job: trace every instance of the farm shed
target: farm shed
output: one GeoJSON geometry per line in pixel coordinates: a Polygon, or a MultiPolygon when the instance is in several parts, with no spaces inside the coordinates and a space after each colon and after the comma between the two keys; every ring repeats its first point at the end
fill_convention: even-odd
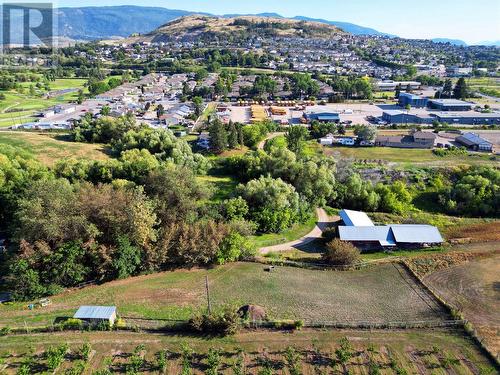
{"type": "Polygon", "coordinates": [[[390,226],[339,226],[339,236],[341,240],[351,242],[356,246],[363,248],[369,248],[392,247],[397,246],[390,226]]]}
{"type": "Polygon", "coordinates": [[[401,224],[392,224],[379,226],[375,226],[368,216],[363,212],[347,210],[341,210],[339,213],[344,225],[338,227],[338,233],[340,240],[350,242],[359,248],[367,250],[372,249],[394,247],[408,248],[417,247],[422,247],[430,245],[440,244],[444,241],[439,231],[436,227],[429,225],[401,224]]]}
{"type": "Polygon", "coordinates": [[[371,220],[366,213],[358,211],[348,210],[344,209],[339,212],[339,215],[346,226],[375,226],[371,220]]]}
{"type": "Polygon", "coordinates": [[[113,326],[116,319],[116,306],[81,306],[74,315],[73,318],[81,320],[91,324],[97,324],[101,322],[106,322],[113,326]]]}
{"type": "Polygon", "coordinates": [[[454,139],[456,142],[461,144],[469,149],[476,151],[486,151],[491,152],[493,148],[493,144],[487,140],[474,133],[466,133],[454,139]]]}

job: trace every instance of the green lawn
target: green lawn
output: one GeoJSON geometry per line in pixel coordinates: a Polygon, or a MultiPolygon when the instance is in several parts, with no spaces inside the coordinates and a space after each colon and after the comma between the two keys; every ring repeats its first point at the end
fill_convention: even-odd
{"type": "Polygon", "coordinates": [[[272,246],[288,242],[299,239],[309,233],[313,229],[316,224],[317,217],[313,214],[310,219],[304,223],[296,224],[290,228],[282,232],[278,233],[274,233],[255,235],[250,237],[251,243],[257,248],[272,246]]]}
{"type": "Polygon", "coordinates": [[[11,326],[45,324],[52,322],[57,316],[71,316],[80,305],[116,305],[121,316],[129,317],[161,319],[188,319],[195,310],[206,305],[204,282],[206,274],[209,278],[212,302],[214,306],[228,303],[242,305],[250,303],[263,306],[271,318],[342,321],[391,321],[431,319],[440,319],[445,316],[441,308],[430,299],[422,300],[421,293],[416,294],[413,288],[419,288],[405,272],[391,264],[386,264],[355,271],[321,271],[279,266],[273,273],[265,272],[262,263],[235,263],[206,270],[181,270],[131,278],[73,291],[52,297],[52,305],[31,311],[27,309],[27,303],[17,303],[10,305],[0,305],[0,326],[11,326]]]}
{"type": "Polygon", "coordinates": [[[213,201],[218,202],[231,197],[237,185],[238,184],[236,180],[229,176],[214,176],[207,175],[203,176],[198,176],[197,179],[202,182],[206,183],[212,190],[213,194],[212,199],[213,201]]]}

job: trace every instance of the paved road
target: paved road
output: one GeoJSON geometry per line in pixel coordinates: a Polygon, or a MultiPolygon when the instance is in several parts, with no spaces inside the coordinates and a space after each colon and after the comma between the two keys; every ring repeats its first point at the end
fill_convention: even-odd
{"type": "Polygon", "coordinates": [[[271,133],[263,140],[257,145],[257,149],[258,149],[262,150],[264,147],[266,142],[271,139],[279,136],[287,134],[284,132],[274,132],[276,133],[271,133]]]}
{"type": "Polygon", "coordinates": [[[341,219],[338,217],[330,217],[323,208],[317,208],[316,212],[318,219],[316,225],[312,231],[303,237],[297,240],[286,243],[273,246],[265,247],[259,249],[259,254],[266,254],[272,252],[276,252],[285,251],[289,250],[293,248],[300,248],[312,242],[317,239],[321,238],[323,230],[326,229],[329,224],[341,219]]]}

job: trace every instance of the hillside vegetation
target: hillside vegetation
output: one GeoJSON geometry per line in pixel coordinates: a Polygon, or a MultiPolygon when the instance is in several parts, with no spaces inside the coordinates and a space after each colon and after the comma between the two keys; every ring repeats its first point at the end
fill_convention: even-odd
{"type": "Polygon", "coordinates": [[[228,41],[243,40],[258,36],[275,37],[330,38],[344,32],[332,25],[316,22],[287,19],[252,16],[245,16],[228,18],[199,15],[191,15],[176,19],[143,36],[134,37],[129,41],[142,42],[158,42],[176,40],[190,40],[199,39],[208,41],[212,41],[221,38],[228,41]]]}

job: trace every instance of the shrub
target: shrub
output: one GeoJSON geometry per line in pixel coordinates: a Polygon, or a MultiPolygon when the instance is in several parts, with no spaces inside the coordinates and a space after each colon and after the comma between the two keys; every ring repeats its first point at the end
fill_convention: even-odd
{"type": "Polygon", "coordinates": [[[323,254],[323,260],[331,264],[336,265],[352,265],[358,263],[360,258],[360,252],[355,246],[348,242],[344,242],[339,239],[334,239],[326,244],[326,250],[323,254]]]}
{"type": "Polygon", "coordinates": [[[79,330],[83,327],[83,323],[82,320],[73,318],[70,318],[68,319],[62,323],[62,326],[63,330],[79,330]]]}
{"type": "Polygon", "coordinates": [[[291,330],[299,330],[304,326],[304,322],[301,320],[279,320],[281,321],[277,321],[273,324],[276,329],[291,330]]]}
{"type": "Polygon", "coordinates": [[[81,359],[87,361],[89,358],[92,348],[90,343],[84,343],[80,349],[79,350],[79,355],[81,359]]]}
{"type": "Polygon", "coordinates": [[[232,335],[236,333],[240,325],[240,318],[235,308],[227,306],[219,311],[210,313],[204,313],[196,315],[189,320],[189,327],[195,331],[201,333],[206,334],[227,336],[228,335],[232,335]]]}
{"type": "Polygon", "coordinates": [[[11,333],[11,328],[7,326],[0,328],[0,336],[5,336],[11,333]]]}

